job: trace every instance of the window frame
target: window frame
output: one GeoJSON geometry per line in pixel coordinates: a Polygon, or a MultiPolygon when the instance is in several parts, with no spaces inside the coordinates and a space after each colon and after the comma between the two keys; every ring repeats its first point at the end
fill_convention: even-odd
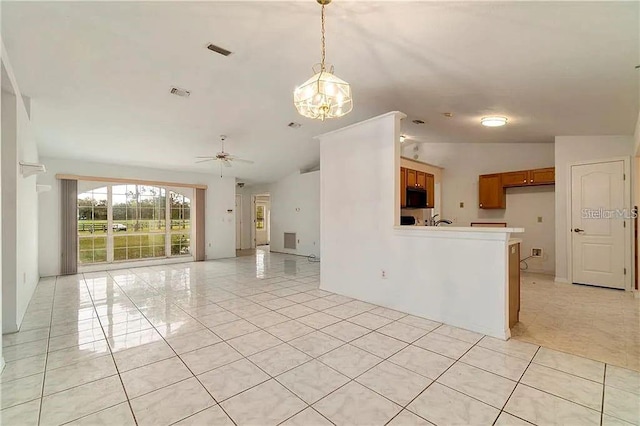
{"type": "MultiPolygon", "coordinates": [[[[97,189],[106,188],[107,196],[107,224],[105,249],[107,252],[105,261],[87,263],[80,260],[80,250],[78,250],[77,260],[79,266],[84,267],[132,262],[168,259],[184,258],[193,257],[195,240],[194,238],[196,225],[192,218],[192,213],[194,209],[195,193],[194,188],[168,186],[160,184],[129,182],[124,181],[114,182],[84,181],[78,181],[92,188],[78,193],[78,198],[76,202],[76,220],[80,221],[79,206],[80,195],[95,191],[97,189]],[[157,188],[164,191],[165,203],[164,232],[160,233],[147,232],[143,233],[137,232],[130,234],[128,232],[116,235],[113,230],[114,219],[113,210],[113,187],[131,185],[157,188]],[[164,235],[164,256],[154,256],[129,259],[115,259],[115,245],[114,240],[116,236],[121,237],[138,236],[150,236],[164,235]],[[172,230],[171,221],[171,192],[179,195],[189,201],[189,228],[188,232],[172,230]],[[171,251],[172,236],[189,234],[189,253],[173,255],[171,251]]],[[[76,236],[78,244],[80,248],[80,234],[78,229],[76,236]]],[[[126,219],[127,227],[129,226],[128,218],[126,219]]],[[[155,246],[151,245],[153,252],[155,246]]],[[[95,248],[93,257],[95,260],[95,248]]]]}

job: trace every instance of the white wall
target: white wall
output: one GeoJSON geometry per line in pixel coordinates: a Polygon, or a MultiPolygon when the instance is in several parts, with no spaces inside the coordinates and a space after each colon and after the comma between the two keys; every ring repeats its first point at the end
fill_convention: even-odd
{"type": "Polygon", "coordinates": [[[508,337],[507,323],[507,233],[490,235],[488,231],[474,232],[463,229],[454,230],[420,227],[407,227],[395,231],[394,222],[399,211],[399,145],[400,113],[390,113],[320,137],[321,165],[321,241],[322,245],[321,288],[327,290],[501,338],[508,337]]]}
{"type": "MultiPolygon", "coordinates": [[[[635,142],[633,136],[556,136],[555,141],[556,194],[556,280],[564,282],[568,280],[568,244],[570,240],[570,226],[567,222],[569,171],[571,163],[584,161],[605,160],[617,157],[626,157],[633,156],[635,152],[635,142]]],[[[626,178],[630,179],[635,174],[633,169],[631,175],[626,178]]]]}
{"type": "Polygon", "coordinates": [[[251,214],[253,207],[251,203],[252,195],[270,194],[270,216],[271,236],[270,247],[272,251],[308,256],[312,254],[320,258],[320,171],[304,173],[294,173],[274,183],[248,186],[238,189],[238,194],[242,194],[243,210],[242,249],[251,248],[251,230],[253,225],[251,214]],[[284,248],[284,232],[295,232],[299,241],[296,250],[284,248]]]}
{"type": "Polygon", "coordinates": [[[308,256],[312,254],[320,258],[320,171],[316,171],[302,174],[296,173],[270,185],[271,205],[271,250],[279,252],[308,256]],[[295,232],[298,240],[297,249],[284,249],[284,233],[295,232]]]}
{"type": "MultiPolygon", "coordinates": [[[[544,249],[544,257],[527,260],[530,271],[553,274],[555,269],[555,203],[554,186],[523,188],[508,188],[506,194],[507,209],[491,210],[478,209],[478,176],[483,174],[540,168],[554,166],[554,145],[550,143],[479,143],[475,144],[461,143],[421,143],[417,152],[420,160],[443,168],[442,177],[442,195],[441,218],[452,220],[457,226],[469,226],[471,222],[478,221],[506,222],[511,227],[525,227],[525,232],[517,236],[523,240],[521,249],[522,259],[530,254],[533,247],[544,249]],[[543,218],[541,223],[537,222],[538,216],[543,218]],[[460,202],[464,203],[464,207],[460,207],[460,202]]],[[[412,146],[404,150],[406,156],[415,154],[412,146]]]]}
{"type": "Polygon", "coordinates": [[[48,158],[42,158],[41,161],[46,165],[48,173],[38,177],[38,183],[53,186],[51,191],[40,194],[40,230],[39,234],[40,270],[42,276],[58,275],[60,270],[60,202],[59,181],[55,178],[55,174],[70,174],[101,177],[111,177],[194,184],[206,184],[205,231],[206,259],[235,257],[235,178],[221,178],[213,174],[187,173],[148,168],[133,167],[110,164],[48,158]]]}
{"type": "Polygon", "coordinates": [[[36,192],[36,176],[23,177],[18,162],[38,163],[38,153],[29,115],[24,103],[25,98],[20,92],[4,49],[2,50],[3,78],[7,78],[2,93],[2,223],[3,232],[2,245],[3,283],[2,288],[3,298],[2,329],[5,333],[18,331],[28,305],[39,279],[38,262],[38,196],[36,192]]]}
{"type": "Polygon", "coordinates": [[[3,333],[12,332],[17,330],[17,226],[17,147],[16,143],[17,129],[16,96],[2,89],[1,95],[2,105],[2,150],[1,154],[2,190],[2,263],[3,285],[2,289],[3,299],[3,333]]]}

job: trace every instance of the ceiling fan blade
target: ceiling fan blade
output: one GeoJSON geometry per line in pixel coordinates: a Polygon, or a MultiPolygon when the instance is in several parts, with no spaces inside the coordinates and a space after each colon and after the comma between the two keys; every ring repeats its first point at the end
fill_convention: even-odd
{"type": "Polygon", "coordinates": [[[217,157],[213,156],[197,156],[194,158],[201,159],[214,159],[217,157]]]}
{"type": "Polygon", "coordinates": [[[231,163],[229,163],[231,162],[226,160],[224,161],[223,162],[224,166],[227,167],[232,167],[231,163]]]}
{"type": "Polygon", "coordinates": [[[208,158],[197,161],[194,163],[200,163],[212,161],[214,161],[217,159],[214,157],[210,158],[208,158]]]}
{"type": "Polygon", "coordinates": [[[239,162],[239,163],[254,164],[254,162],[253,161],[240,158],[232,156],[228,157],[229,160],[239,162]]]}

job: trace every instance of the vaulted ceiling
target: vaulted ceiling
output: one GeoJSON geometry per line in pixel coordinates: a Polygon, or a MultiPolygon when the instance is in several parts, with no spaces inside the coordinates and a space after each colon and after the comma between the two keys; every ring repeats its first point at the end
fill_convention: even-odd
{"type": "Polygon", "coordinates": [[[639,38],[640,4],[636,2],[355,2],[336,0],[327,7],[327,60],[336,66],[336,74],[352,84],[355,110],[344,118],[323,123],[299,117],[292,104],[292,89],[311,76],[311,66],[320,60],[320,8],[314,0],[284,2],[2,2],[2,35],[21,90],[32,99],[32,115],[41,155],[175,169],[216,172],[210,164],[195,164],[194,157],[219,152],[219,134],[228,135],[226,151],[255,161],[255,165],[237,165],[224,171],[249,181],[270,181],[318,162],[319,147],[313,136],[395,109],[409,114],[403,131],[414,140],[438,142],[552,142],[554,135],[632,134],[638,116],[640,47],[639,38]],[[491,114],[506,115],[510,124],[500,129],[479,126],[480,117],[491,114]],[[205,49],[210,42],[234,52],[227,58],[205,49]],[[172,85],[192,91],[187,99],[168,94],[172,85]],[[303,124],[298,130],[286,126],[292,121],[303,124]],[[424,119],[425,125],[413,125],[412,119],[424,119]]]}

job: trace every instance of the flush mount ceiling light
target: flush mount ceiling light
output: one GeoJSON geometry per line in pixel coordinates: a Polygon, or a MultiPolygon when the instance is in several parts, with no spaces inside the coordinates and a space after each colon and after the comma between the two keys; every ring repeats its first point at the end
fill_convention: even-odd
{"type": "Polygon", "coordinates": [[[325,44],[325,7],[332,0],[316,0],[321,6],[321,62],[313,67],[314,75],[294,90],[294,104],[297,110],[302,116],[323,121],[328,118],[337,118],[347,114],[353,109],[353,103],[350,85],[333,74],[334,70],[333,66],[325,64],[326,49],[325,44]]]}
{"type": "Polygon", "coordinates": [[[483,117],[481,120],[481,124],[488,127],[498,127],[503,126],[507,124],[507,119],[506,117],[496,116],[490,116],[488,117],[483,117]]]}

